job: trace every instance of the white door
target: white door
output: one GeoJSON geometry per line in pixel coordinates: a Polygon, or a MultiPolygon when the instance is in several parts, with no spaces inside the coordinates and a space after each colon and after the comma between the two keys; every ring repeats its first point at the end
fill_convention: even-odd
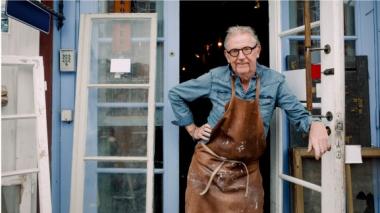
{"type": "MultiPolygon", "coordinates": [[[[328,112],[332,112],[332,119],[328,120],[323,117],[322,121],[332,130],[328,140],[332,147],[331,151],[323,156],[321,162],[303,162],[313,165],[308,171],[304,170],[297,157],[305,154],[293,149],[293,163],[290,159],[290,149],[293,141],[287,140],[289,128],[282,112],[277,111],[275,124],[271,128],[271,138],[277,146],[271,150],[273,172],[271,183],[271,212],[288,212],[291,199],[284,195],[302,185],[304,193],[313,194],[320,193],[317,200],[306,200],[300,205],[294,205],[300,198],[297,189],[293,194],[293,203],[292,207],[294,212],[304,212],[304,204],[312,203],[315,212],[346,212],[345,197],[344,160],[344,138],[345,134],[344,117],[345,96],[344,85],[344,62],[343,1],[310,1],[312,25],[312,47],[323,47],[328,44],[331,48],[331,52],[317,51],[312,53],[312,62],[320,65],[322,71],[333,68],[334,74],[321,74],[320,82],[316,87],[316,99],[314,105],[313,114],[319,111],[318,115],[324,115],[328,112]],[[292,171],[297,170],[300,165],[304,178],[295,178],[292,171]],[[307,177],[308,173],[312,177],[307,177]]],[[[304,43],[303,6],[303,2],[297,1],[269,1],[270,29],[270,67],[285,74],[287,69],[299,69],[304,73],[303,57],[304,43]]],[[[304,84],[298,80],[297,84],[304,84]]],[[[302,201],[305,196],[301,195],[302,201]]]]}
{"type": "Polygon", "coordinates": [[[45,92],[44,72],[43,67],[42,57],[6,56],[2,56],[1,75],[2,104],[1,109],[1,159],[2,165],[1,170],[2,212],[16,212],[24,213],[37,212],[37,194],[39,197],[39,212],[44,213],[51,213],[51,207],[50,176],[49,167],[49,160],[46,119],[45,92]]]}
{"type": "Polygon", "coordinates": [[[155,123],[155,89],[157,22],[156,14],[150,13],[132,13],[128,14],[85,14],[81,16],[79,40],[78,67],[74,129],[74,143],[72,173],[70,213],[84,212],[153,212],[154,141],[155,123]]]}

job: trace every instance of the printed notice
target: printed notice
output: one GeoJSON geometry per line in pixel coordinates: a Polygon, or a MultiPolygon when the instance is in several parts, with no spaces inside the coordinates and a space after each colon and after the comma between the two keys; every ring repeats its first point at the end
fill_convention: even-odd
{"type": "Polygon", "coordinates": [[[131,72],[131,64],[130,59],[111,59],[111,63],[110,72],[113,73],[127,73],[131,72]]]}
{"type": "Polygon", "coordinates": [[[361,145],[345,145],[345,163],[348,164],[358,164],[363,163],[362,158],[361,149],[361,145]]]}

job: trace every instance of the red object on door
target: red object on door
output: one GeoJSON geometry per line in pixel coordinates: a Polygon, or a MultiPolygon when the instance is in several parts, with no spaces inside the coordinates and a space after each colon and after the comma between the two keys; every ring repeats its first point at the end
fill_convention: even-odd
{"type": "Polygon", "coordinates": [[[311,70],[312,80],[320,80],[321,78],[321,65],[319,64],[311,64],[311,70]]]}

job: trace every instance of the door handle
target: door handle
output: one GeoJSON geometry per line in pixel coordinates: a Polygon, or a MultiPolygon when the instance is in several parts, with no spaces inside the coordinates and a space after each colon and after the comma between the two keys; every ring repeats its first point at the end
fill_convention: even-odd
{"type": "Polygon", "coordinates": [[[324,75],[334,75],[334,68],[327,68],[329,69],[325,69],[323,72],[324,75]]]}
{"type": "Polygon", "coordinates": [[[331,46],[328,44],[327,44],[322,48],[316,48],[306,47],[307,50],[312,51],[319,51],[323,50],[325,54],[329,54],[331,51],[331,46]]]}
{"type": "Polygon", "coordinates": [[[325,116],[321,115],[312,115],[312,117],[326,118],[329,122],[330,121],[333,119],[333,114],[329,111],[328,111],[325,116]]]}

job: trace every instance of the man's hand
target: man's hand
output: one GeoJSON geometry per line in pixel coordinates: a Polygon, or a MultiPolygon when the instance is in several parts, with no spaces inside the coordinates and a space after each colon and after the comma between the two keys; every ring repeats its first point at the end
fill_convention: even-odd
{"type": "Polygon", "coordinates": [[[189,124],[191,125],[186,126],[186,129],[190,135],[191,135],[193,139],[197,141],[197,140],[201,140],[208,141],[210,137],[212,129],[211,129],[210,125],[206,123],[200,127],[198,127],[194,124],[189,124]]]}
{"type": "Polygon", "coordinates": [[[326,129],[323,123],[321,122],[312,122],[310,129],[309,136],[308,152],[314,150],[314,153],[315,159],[319,160],[319,159],[325,152],[330,150],[331,146],[328,142],[328,137],[326,129]]]}

